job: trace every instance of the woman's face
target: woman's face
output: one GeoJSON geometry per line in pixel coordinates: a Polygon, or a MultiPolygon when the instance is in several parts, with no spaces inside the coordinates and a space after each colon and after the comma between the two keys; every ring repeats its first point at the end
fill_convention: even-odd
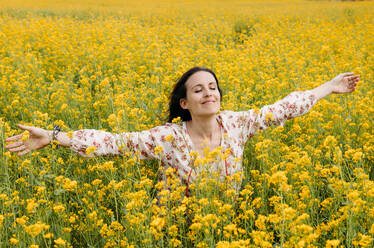
{"type": "Polygon", "coordinates": [[[180,104],[183,109],[188,109],[191,115],[191,117],[196,116],[208,116],[215,115],[219,112],[220,108],[220,94],[218,90],[217,83],[214,77],[211,73],[204,71],[198,71],[189,77],[185,84],[187,92],[185,99],[180,99],[180,104]]]}

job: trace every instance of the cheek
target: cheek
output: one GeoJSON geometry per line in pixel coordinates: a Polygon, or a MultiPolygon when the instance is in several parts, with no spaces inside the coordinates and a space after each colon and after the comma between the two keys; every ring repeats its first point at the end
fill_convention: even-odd
{"type": "Polygon", "coordinates": [[[196,100],[194,95],[192,94],[187,94],[186,96],[185,103],[185,107],[189,109],[192,108],[190,107],[196,104],[196,100]]]}
{"type": "Polygon", "coordinates": [[[199,102],[200,96],[198,93],[193,93],[188,96],[190,98],[188,98],[190,103],[194,104],[198,102],[199,102]]]}
{"type": "Polygon", "coordinates": [[[220,102],[221,100],[221,96],[219,92],[217,92],[217,98],[220,102]]]}

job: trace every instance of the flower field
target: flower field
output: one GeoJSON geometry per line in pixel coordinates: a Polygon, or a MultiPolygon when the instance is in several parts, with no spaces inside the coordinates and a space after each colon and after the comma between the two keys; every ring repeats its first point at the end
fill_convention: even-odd
{"type": "MultiPolygon", "coordinates": [[[[130,1],[110,0],[52,1],[0,0],[0,247],[271,247],[374,247],[374,27],[374,2],[307,1],[291,0],[268,1],[238,0],[130,1]],[[184,72],[195,66],[204,66],[216,72],[223,93],[222,110],[244,110],[274,103],[293,91],[312,89],[341,73],[351,71],[360,75],[361,80],[355,92],[345,95],[332,95],[319,101],[308,114],[288,121],[283,127],[273,127],[254,136],[247,144],[243,160],[244,178],[240,192],[228,188],[213,175],[203,173],[197,184],[190,185],[193,196],[184,197],[185,190],[170,169],[167,189],[159,183],[159,161],[142,161],[134,154],[118,157],[84,158],[67,149],[48,147],[20,157],[4,149],[6,138],[21,132],[16,123],[32,125],[51,130],[56,123],[65,131],[89,128],[118,132],[140,131],[165,123],[168,112],[168,101],[173,85],[184,72]]],[[[214,159],[220,151],[207,151],[206,158],[214,159]]],[[[239,174],[225,180],[236,181],[239,174]]]]}

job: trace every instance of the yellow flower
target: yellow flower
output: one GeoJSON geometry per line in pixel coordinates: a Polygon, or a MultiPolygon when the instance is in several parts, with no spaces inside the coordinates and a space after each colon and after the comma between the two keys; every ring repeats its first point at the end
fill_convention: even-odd
{"type": "Polygon", "coordinates": [[[156,155],[157,155],[163,152],[163,147],[161,146],[156,146],[154,149],[156,155]]]}
{"type": "Polygon", "coordinates": [[[159,231],[161,231],[165,224],[165,219],[163,218],[157,217],[151,222],[151,226],[155,229],[159,231]]]}
{"type": "Polygon", "coordinates": [[[22,226],[26,224],[26,222],[29,218],[27,216],[23,216],[20,218],[16,218],[16,222],[22,226]]]}
{"type": "MultiPolygon", "coordinates": [[[[124,157],[97,157],[90,160],[75,154],[61,150],[42,149],[35,151],[26,159],[4,149],[0,165],[6,175],[0,194],[0,226],[11,231],[1,233],[7,247],[19,240],[15,246],[41,245],[44,238],[49,246],[60,247],[59,241],[70,247],[66,236],[55,236],[51,233],[66,233],[75,230],[83,237],[75,241],[77,247],[84,246],[84,241],[99,233],[106,247],[165,246],[183,247],[192,244],[197,247],[211,246],[212,241],[219,247],[272,247],[280,243],[285,247],[311,247],[315,246],[342,247],[345,243],[336,235],[346,232],[344,223],[350,222],[355,229],[349,242],[356,247],[372,246],[374,232],[372,199],[374,195],[374,186],[369,173],[374,160],[373,113],[373,86],[360,81],[354,94],[333,95],[318,101],[308,113],[286,122],[284,127],[271,127],[264,132],[253,133],[249,130],[263,127],[279,117],[289,119],[288,109],[295,114],[307,113],[307,108],[294,108],[293,103],[283,102],[279,110],[271,105],[292,92],[316,88],[333,77],[331,71],[353,71],[370,80],[372,76],[372,1],[340,5],[327,3],[322,6],[318,2],[278,1],[274,4],[257,1],[201,1],[191,9],[185,1],[129,1],[127,5],[120,1],[71,1],[74,19],[61,1],[18,1],[2,1],[0,24],[0,58],[0,105],[2,113],[0,119],[0,138],[10,137],[23,132],[22,139],[27,142],[31,133],[16,128],[13,124],[32,120],[32,125],[51,130],[56,123],[66,130],[65,121],[75,130],[90,128],[126,135],[112,147],[119,148],[124,157]],[[205,150],[201,155],[195,151],[179,159],[190,161],[193,169],[172,170],[180,165],[171,162],[170,169],[138,159],[137,133],[163,124],[168,114],[168,103],[173,83],[188,69],[199,63],[214,68],[224,92],[218,117],[229,117],[221,120],[227,132],[223,134],[225,146],[205,150]],[[47,231],[40,222],[51,208],[58,218],[47,231]],[[242,147],[247,139],[249,144],[243,152],[231,146],[231,155],[226,144],[232,141],[242,147]],[[185,215],[192,217],[192,230],[184,223],[185,215]],[[241,111],[238,116],[231,119],[226,111],[241,111]],[[185,181],[189,181],[190,197],[185,196],[185,181]],[[242,226],[256,228],[243,235],[242,226]],[[87,8],[96,10],[97,15],[87,15],[87,8]],[[16,16],[11,9],[28,9],[25,13],[17,11],[16,16]],[[39,9],[48,9],[48,13],[40,13],[39,9]],[[166,179],[155,182],[159,175],[166,179]]],[[[177,143],[177,136],[168,132],[165,136],[166,144],[177,143]]],[[[87,148],[88,157],[98,156],[96,147],[87,148]]],[[[77,130],[74,145],[80,145],[84,139],[77,130]]],[[[164,147],[153,150],[159,156],[166,152],[164,147]]],[[[104,150],[112,144],[98,141],[104,150]]],[[[309,103],[313,96],[298,99],[309,103]]],[[[175,118],[172,123],[181,124],[182,118],[175,118]]],[[[73,130],[67,136],[73,138],[73,130]]]]}
{"type": "Polygon", "coordinates": [[[95,211],[93,212],[88,214],[88,219],[92,220],[96,220],[97,218],[97,212],[95,211]]]}
{"type": "Polygon", "coordinates": [[[272,113],[270,112],[265,115],[265,120],[268,121],[272,121],[274,118],[272,113]]]}
{"type": "Polygon", "coordinates": [[[340,245],[340,240],[336,240],[338,239],[334,240],[327,240],[326,243],[326,248],[334,248],[338,247],[339,243],[340,245]]]}
{"type": "Polygon", "coordinates": [[[105,78],[99,85],[100,87],[104,88],[110,83],[109,78],[105,78]]]}
{"type": "Polygon", "coordinates": [[[91,184],[95,186],[96,186],[102,183],[102,180],[100,179],[96,179],[92,181],[91,184]]]}
{"type": "Polygon", "coordinates": [[[177,117],[173,119],[172,122],[173,123],[178,124],[182,122],[182,121],[181,117],[177,117]]]}
{"type": "Polygon", "coordinates": [[[177,236],[178,232],[178,228],[177,225],[171,225],[173,226],[169,227],[169,235],[173,236],[177,236]]]}
{"type": "Polygon", "coordinates": [[[262,215],[259,215],[255,222],[256,227],[260,230],[266,230],[266,225],[265,223],[267,220],[266,216],[262,215]]]}
{"type": "Polygon", "coordinates": [[[34,199],[27,199],[27,203],[26,210],[27,208],[27,213],[34,213],[35,211],[35,209],[38,205],[37,201],[36,203],[34,199]]]}
{"type": "Polygon", "coordinates": [[[50,239],[54,237],[53,233],[47,233],[43,235],[43,238],[48,239],[50,239]]]}
{"type": "Polygon", "coordinates": [[[2,226],[2,224],[5,218],[4,215],[0,215],[0,229],[2,226]]]}
{"type": "Polygon", "coordinates": [[[0,200],[7,200],[8,198],[6,194],[0,194],[0,200]]]}
{"type": "Polygon", "coordinates": [[[54,240],[55,244],[60,246],[64,246],[63,247],[66,245],[66,241],[61,238],[57,238],[59,239],[54,240]]]}
{"type": "Polygon", "coordinates": [[[24,141],[28,140],[30,138],[30,134],[28,130],[27,130],[22,133],[22,137],[21,140],[24,141]]]}
{"type": "Polygon", "coordinates": [[[112,127],[114,127],[117,123],[117,116],[114,114],[112,114],[108,116],[108,120],[107,120],[109,125],[112,127]]]}
{"type": "Polygon", "coordinates": [[[191,158],[195,158],[199,156],[199,153],[196,151],[191,151],[189,155],[191,158]]]}
{"type": "Polygon", "coordinates": [[[74,131],[70,131],[65,134],[70,138],[74,137],[73,136],[74,131]]]}
{"type": "Polygon", "coordinates": [[[286,172],[284,171],[278,171],[272,175],[269,180],[269,183],[275,184],[279,184],[286,183],[288,179],[286,175],[286,172]]]}
{"type": "Polygon", "coordinates": [[[56,213],[59,213],[65,211],[65,208],[63,204],[58,204],[54,206],[53,209],[56,213]]]}
{"type": "Polygon", "coordinates": [[[169,142],[174,140],[175,139],[173,135],[170,135],[166,136],[165,140],[166,138],[166,142],[167,140],[169,142]]]}
{"type": "Polygon", "coordinates": [[[337,143],[337,141],[335,137],[330,135],[326,137],[323,144],[324,147],[329,148],[329,147],[331,148],[336,147],[337,143]]]}
{"type": "Polygon", "coordinates": [[[25,225],[25,229],[27,233],[34,237],[40,234],[43,230],[47,230],[49,229],[49,225],[43,224],[45,223],[38,222],[32,225],[26,226],[25,225]]]}
{"type": "Polygon", "coordinates": [[[60,111],[63,111],[69,106],[65,103],[63,103],[60,108],[60,111]]]}
{"type": "Polygon", "coordinates": [[[202,224],[200,223],[193,223],[190,227],[190,229],[196,233],[200,230],[201,230],[202,226],[202,224]]]}
{"type": "Polygon", "coordinates": [[[9,242],[11,245],[15,245],[18,244],[19,240],[15,238],[11,238],[9,241],[9,242]]]}
{"type": "Polygon", "coordinates": [[[173,246],[174,247],[180,247],[182,243],[181,241],[175,238],[174,238],[170,240],[170,242],[173,246]]]}
{"type": "Polygon", "coordinates": [[[86,150],[86,154],[89,156],[97,150],[97,148],[95,147],[88,147],[86,150]]]}
{"type": "Polygon", "coordinates": [[[363,153],[360,151],[356,152],[355,152],[352,157],[352,159],[354,162],[358,162],[363,157],[363,153]]]}
{"type": "Polygon", "coordinates": [[[296,217],[297,213],[296,210],[290,207],[288,207],[284,209],[284,216],[286,220],[290,220],[296,217]]]}
{"type": "Polygon", "coordinates": [[[226,226],[225,225],[224,230],[225,230],[229,232],[233,232],[231,233],[236,232],[237,232],[237,228],[235,224],[230,224],[226,226]]]}
{"type": "Polygon", "coordinates": [[[358,234],[358,235],[354,241],[351,243],[356,247],[362,247],[366,248],[367,247],[373,247],[371,246],[372,242],[372,238],[368,235],[366,235],[359,233],[358,234]]]}
{"type": "Polygon", "coordinates": [[[360,195],[358,191],[356,190],[354,190],[349,193],[348,194],[348,199],[352,202],[358,199],[360,195]]]}
{"type": "Polygon", "coordinates": [[[72,191],[71,192],[76,190],[78,185],[77,181],[73,180],[71,180],[68,178],[64,178],[62,186],[64,190],[68,191],[72,191]]]}

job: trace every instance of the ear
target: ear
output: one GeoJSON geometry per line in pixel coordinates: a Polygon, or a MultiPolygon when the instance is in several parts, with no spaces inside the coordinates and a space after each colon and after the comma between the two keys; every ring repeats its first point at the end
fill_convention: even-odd
{"type": "Polygon", "coordinates": [[[187,103],[185,98],[181,98],[180,101],[180,105],[182,108],[183,109],[187,109],[187,103]]]}

